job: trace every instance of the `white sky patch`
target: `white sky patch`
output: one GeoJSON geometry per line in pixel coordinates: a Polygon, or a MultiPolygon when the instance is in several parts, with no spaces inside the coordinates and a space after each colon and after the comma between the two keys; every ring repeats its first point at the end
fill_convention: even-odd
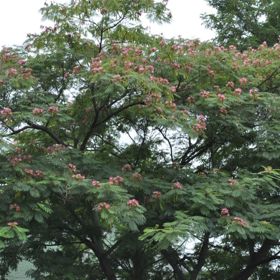
{"type": "MultiPolygon", "coordinates": [[[[50,0],[0,0],[0,46],[22,45],[28,33],[36,33],[40,32],[40,25],[45,24],[41,19],[41,15],[38,10],[44,5],[44,2],[50,2],[50,0]]],[[[208,40],[214,37],[214,32],[208,30],[202,25],[202,21],[200,17],[201,13],[210,13],[214,10],[207,4],[205,0],[169,0],[168,6],[172,13],[173,18],[171,23],[161,25],[144,23],[153,34],[162,35],[168,38],[181,36],[187,39],[193,39],[198,38],[203,41],[208,40]]],[[[55,0],[55,2],[66,2],[62,0],[55,0]]]]}

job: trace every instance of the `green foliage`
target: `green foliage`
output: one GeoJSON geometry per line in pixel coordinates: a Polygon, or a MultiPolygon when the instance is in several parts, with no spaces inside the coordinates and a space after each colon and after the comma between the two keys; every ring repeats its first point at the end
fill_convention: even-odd
{"type": "Polygon", "coordinates": [[[46,27],[40,34],[30,36],[23,48],[2,49],[0,56],[0,144],[0,218],[1,276],[3,277],[24,258],[35,265],[29,274],[36,279],[172,279],[206,279],[242,279],[246,276],[274,275],[277,271],[273,262],[278,261],[280,216],[279,199],[279,130],[279,62],[280,46],[268,47],[263,43],[257,50],[251,49],[241,52],[233,48],[221,48],[211,44],[185,40],[166,40],[146,34],[139,21],[142,14],[156,21],[170,20],[165,1],[112,1],[79,1],[66,5],[52,3],[42,9],[44,17],[54,22],[53,27],[46,27]]]}
{"type": "Polygon", "coordinates": [[[214,8],[217,10],[215,14],[202,15],[207,27],[213,29],[217,32],[217,36],[216,40],[221,44],[230,45],[236,45],[241,49],[245,49],[249,47],[257,47],[265,41],[271,46],[278,42],[279,30],[280,30],[279,21],[280,8],[279,1],[269,0],[251,0],[247,1],[235,0],[210,0],[206,1],[214,8]]]}

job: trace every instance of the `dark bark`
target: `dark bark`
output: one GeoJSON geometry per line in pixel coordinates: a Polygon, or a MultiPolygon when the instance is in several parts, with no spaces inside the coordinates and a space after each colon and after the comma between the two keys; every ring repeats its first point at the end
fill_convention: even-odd
{"type": "Polygon", "coordinates": [[[204,265],[208,254],[209,242],[210,233],[205,233],[203,240],[203,242],[201,248],[199,252],[199,254],[197,262],[193,269],[193,270],[190,275],[190,280],[196,280],[201,270],[204,265]]]}
{"type": "Polygon", "coordinates": [[[171,266],[173,270],[175,279],[178,280],[184,280],[186,279],[180,265],[180,260],[178,255],[176,251],[170,247],[170,248],[161,251],[162,254],[167,261],[171,266]]]}
{"type": "Polygon", "coordinates": [[[271,259],[269,256],[269,252],[274,243],[273,241],[269,240],[265,240],[262,245],[260,249],[256,252],[252,252],[252,247],[250,250],[250,257],[248,262],[245,268],[233,276],[230,280],[246,280],[256,271],[257,267],[263,264],[267,263],[271,261],[271,259]]]}
{"type": "Polygon", "coordinates": [[[115,280],[117,279],[113,270],[112,267],[111,263],[104,250],[100,243],[96,242],[93,244],[92,245],[92,249],[94,252],[99,261],[100,266],[103,272],[108,280],[115,280]]]}

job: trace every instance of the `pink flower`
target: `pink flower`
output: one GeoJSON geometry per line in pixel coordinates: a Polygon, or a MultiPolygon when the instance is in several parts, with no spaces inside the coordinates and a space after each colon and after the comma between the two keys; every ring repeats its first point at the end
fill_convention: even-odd
{"type": "Polygon", "coordinates": [[[101,58],[95,58],[93,59],[92,59],[90,67],[91,67],[91,71],[94,73],[98,73],[103,71],[103,67],[101,66],[102,62],[100,59],[101,58]]]}
{"type": "Polygon", "coordinates": [[[174,101],[168,100],[170,101],[166,101],[165,104],[167,107],[173,110],[176,110],[177,106],[176,103],[172,102],[174,101]]]}
{"type": "Polygon", "coordinates": [[[100,182],[96,180],[92,180],[92,183],[91,181],[92,186],[96,187],[97,188],[101,187],[101,186],[100,182]]]}
{"type": "Polygon", "coordinates": [[[228,112],[229,111],[225,108],[223,107],[219,109],[219,112],[222,114],[227,114],[228,112]]]}
{"type": "Polygon", "coordinates": [[[157,191],[155,191],[152,193],[152,197],[155,199],[159,199],[161,196],[161,192],[157,191]]]}
{"type": "Polygon", "coordinates": [[[131,67],[135,64],[129,61],[126,61],[124,64],[125,70],[127,70],[131,69],[131,67]]]}
{"type": "Polygon", "coordinates": [[[190,104],[194,104],[195,102],[195,100],[193,96],[189,96],[187,99],[187,102],[190,104]]]}
{"type": "Polygon", "coordinates": [[[31,77],[32,73],[32,69],[30,68],[25,68],[24,70],[23,68],[22,75],[24,79],[29,79],[31,77]]]}
{"type": "Polygon", "coordinates": [[[127,171],[131,171],[132,170],[132,166],[130,164],[126,164],[122,167],[122,171],[125,171],[123,172],[127,171]]]}
{"type": "Polygon", "coordinates": [[[194,130],[199,133],[202,133],[205,129],[206,131],[206,120],[205,116],[201,114],[201,116],[200,114],[197,118],[197,122],[194,126],[194,130]]]}
{"type": "Polygon", "coordinates": [[[219,100],[222,102],[224,102],[224,101],[226,98],[224,94],[219,93],[218,95],[217,95],[219,100]]]}
{"type": "Polygon", "coordinates": [[[8,222],[7,225],[11,228],[13,228],[17,226],[18,224],[18,222],[14,222],[16,221],[12,222],[8,222]]]}
{"type": "Polygon", "coordinates": [[[154,47],[149,50],[152,52],[156,52],[158,50],[156,49],[158,48],[154,47]]]}
{"type": "Polygon", "coordinates": [[[127,203],[128,206],[131,207],[135,207],[139,206],[139,204],[138,200],[134,199],[130,199],[127,203]]]}
{"type": "Polygon", "coordinates": [[[200,96],[203,98],[208,98],[210,96],[210,92],[205,90],[204,90],[200,92],[200,96]]]}
{"type": "Polygon", "coordinates": [[[183,185],[179,182],[175,182],[173,185],[173,188],[176,189],[183,189],[183,185]]]}
{"type": "Polygon", "coordinates": [[[21,209],[19,205],[15,203],[14,204],[10,204],[10,208],[9,206],[10,210],[16,209],[15,210],[16,212],[20,212],[21,209]]]}
{"type": "Polygon", "coordinates": [[[152,65],[147,65],[146,67],[146,71],[151,72],[149,73],[154,73],[154,66],[152,65]]]}
{"type": "Polygon", "coordinates": [[[237,88],[234,90],[234,94],[237,95],[241,95],[242,91],[242,89],[241,88],[237,88]]]}
{"type": "Polygon", "coordinates": [[[124,180],[123,177],[119,176],[115,176],[117,177],[109,177],[109,184],[114,185],[118,185],[122,184],[124,180]]]}
{"type": "Polygon", "coordinates": [[[80,73],[81,69],[81,67],[79,66],[74,66],[72,70],[73,74],[77,74],[80,73]]]}
{"type": "Polygon", "coordinates": [[[84,176],[79,173],[77,174],[72,175],[72,178],[76,180],[79,180],[80,181],[85,179],[85,176],[84,176]]]}
{"type": "Polygon", "coordinates": [[[142,65],[141,64],[138,68],[138,72],[140,73],[144,73],[145,71],[145,67],[142,65]]]}
{"type": "Polygon", "coordinates": [[[21,65],[27,64],[26,63],[26,61],[22,59],[20,59],[19,61],[18,59],[18,64],[21,65]]]}
{"type": "Polygon", "coordinates": [[[8,69],[7,74],[9,77],[13,77],[17,75],[18,71],[17,73],[17,69],[13,68],[9,68],[11,69],[8,69]]]}
{"type": "Polygon", "coordinates": [[[237,184],[237,180],[236,180],[232,178],[231,178],[229,179],[228,180],[228,184],[231,186],[233,186],[237,184]]]}
{"type": "Polygon", "coordinates": [[[7,118],[12,116],[13,113],[11,109],[7,107],[5,107],[1,110],[0,111],[0,116],[7,118]]]}
{"type": "Polygon", "coordinates": [[[46,148],[46,152],[50,154],[54,153],[59,152],[65,149],[65,146],[64,146],[60,144],[55,144],[46,148]]]}
{"type": "Polygon", "coordinates": [[[239,81],[240,85],[244,85],[247,84],[248,81],[247,78],[243,77],[239,79],[239,81]]]}
{"type": "Polygon", "coordinates": [[[33,115],[41,115],[44,111],[44,109],[40,108],[34,108],[32,112],[33,115]]]}
{"type": "Polygon", "coordinates": [[[132,174],[132,176],[133,180],[138,181],[142,181],[143,179],[143,177],[140,173],[136,172],[132,174]]]}
{"type": "Polygon", "coordinates": [[[66,79],[69,77],[69,74],[70,76],[69,72],[65,72],[63,76],[65,80],[66,79]]]}
{"type": "Polygon", "coordinates": [[[57,114],[59,112],[59,108],[56,106],[51,106],[48,108],[48,112],[53,114],[57,114]]]}
{"type": "Polygon", "coordinates": [[[98,204],[97,209],[99,212],[103,210],[104,209],[108,210],[109,208],[110,210],[110,206],[111,207],[109,203],[103,202],[102,202],[98,204]]]}
{"type": "Polygon", "coordinates": [[[221,211],[221,216],[229,216],[229,209],[227,208],[222,208],[221,211]]]}
{"type": "Polygon", "coordinates": [[[234,217],[233,220],[233,222],[239,224],[239,225],[244,227],[248,226],[248,222],[243,219],[239,217],[234,217]]]}
{"type": "Polygon", "coordinates": [[[232,89],[234,89],[235,85],[233,81],[228,81],[230,82],[227,82],[226,86],[232,89]]]}
{"type": "Polygon", "coordinates": [[[73,173],[74,173],[78,170],[77,169],[76,165],[72,164],[73,163],[69,163],[68,166],[69,170],[73,173]]]}
{"type": "Polygon", "coordinates": [[[120,82],[122,80],[122,76],[118,74],[117,74],[113,76],[112,79],[113,82],[120,82]]]}
{"type": "Polygon", "coordinates": [[[258,89],[256,88],[251,88],[249,91],[249,95],[251,96],[255,96],[258,92],[258,89]]]}
{"type": "Polygon", "coordinates": [[[171,92],[175,93],[177,91],[177,87],[175,86],[171,86],[170,88],[171,92]]]}
{"type": "Polygon", "coordinates": [[[27,169],[28,168],[24,169],[24,172],[29,175],[35,178],[40,178],[44,176],[44,173],[41,171],[39,170],[27,169]]]}

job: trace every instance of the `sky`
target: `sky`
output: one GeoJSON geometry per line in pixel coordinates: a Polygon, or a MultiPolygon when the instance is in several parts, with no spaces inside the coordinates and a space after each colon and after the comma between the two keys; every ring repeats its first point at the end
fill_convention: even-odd
{"type": "MultiPolygon", "coordinates": [[[[40,31],[40,25],[44,24],[41,20],[41,16],[39,10],[47,0],[0,0],[0,47],[2,46],[21,45],[25,39],[28,33],[35,33],[40,31]]],[[[159,25],[153,24],[146,27],[154,34],[163,34],[163,36],[168,38],[181,36],[182,38],[193,39],[198,38],[203,41],[208,40],[214,37],[214,33],[203,26],[200,17],[202,13],[214,12],[207,4],[205,0],[169,0],[168,6],[173,16],[173,21],[169,24],[159,25]]],[[[63,0],[55,0],[58,1],[63,2],[63,0]]]]}

